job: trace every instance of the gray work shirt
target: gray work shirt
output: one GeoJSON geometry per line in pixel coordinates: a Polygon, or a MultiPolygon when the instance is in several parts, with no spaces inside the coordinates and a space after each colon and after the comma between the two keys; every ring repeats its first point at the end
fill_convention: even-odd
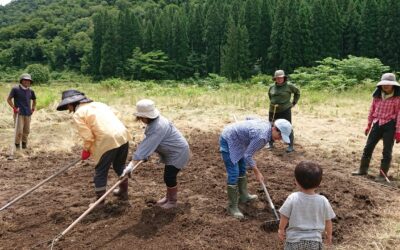
{"type": "Polygon", "coordinates": [[[181,170],[187,163],[190,156],[190,152],[188,143],[181,133],[176,128],[173,124],[161,115],[146,126],[145,133],[145,138],[139,145],[132,159],[137,161],[142,160],[146,160],[153,152],[157,152],[160,156],[160,161],[166,165],[172,165],[181,170]]]}
{"type": "Polygon", "coordinates": [[[333,219],[336,216],[327,198],[319,194],[309,195],[302,192],[297,192],[290,194],[280,209],[279,212],[283,215],[289,218],[289,224],[286,233],[286,242],[298,242],[301,240],[317,241],[322,242],[322,238],[321,234],[325,231],[325,221],[333,219]]]}

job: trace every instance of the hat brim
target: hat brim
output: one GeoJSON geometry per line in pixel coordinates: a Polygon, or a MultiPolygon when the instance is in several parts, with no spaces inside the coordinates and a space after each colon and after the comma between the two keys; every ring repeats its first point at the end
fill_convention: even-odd
{"type": "Polygon", "coordinates": [[[153,119],[157,118],[160,114],[159,110],[156,107],[153,111],[149,112],[136,112],[133,114],[137,117],[142,117],[146,118],[153,119]]]}
{"type": "Polygon", "coordinates": [[[87,98],[83,95],[73,95],[75,96],[68,97],[62,100],[58,106],[57,107],[57,111],[60,111],[67,110],[67,105],[70,104],[86,99],[87,98]]]}
{"type": "Polygon", "coordinates": [[[379,82],[378,83],[376,86],[389,85],[396,86],[400,86],[400,84],[398,82],[394,81],[383,80],[379,82]]]}
{"type": "Polygon", "coordinates": [[[32,79],[26,78],[22,78],[21,80],[20,78],[20,82],[21,84],[23,80],[27,80],[31,82],[32,84],[33,80],[32,79]]]}
{"type": "Polygon", "coordinates": [[[281,133],[282,139],[285,143],[289,144],[290,143],[290,139],[289,136],[291,135],[288,135],[281,133]]]}

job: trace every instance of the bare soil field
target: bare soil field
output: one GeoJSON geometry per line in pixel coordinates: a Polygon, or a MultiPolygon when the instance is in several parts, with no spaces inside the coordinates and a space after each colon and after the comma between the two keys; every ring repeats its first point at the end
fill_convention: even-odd
{"type": "MultiPolygon", "coordinates": [[[[177,209],[165,211],[155,206],[154,202],[164,194],[165,187],[162,180],[163,166],[159,164],[156,157],[138,167],[130,181],[129,201],[121,202],[109,195],[105,208],[91,213],[55,245],[53,249],[282,249],[283,244],[279,242],[277,233],[266,231],[263,226],[265,221],[273,218],[261,187],[249,172],[249,189],[261,198],[252,204],[240,206],[246,217],[241,221],[228,216],[225,209],[227,202],[225,169],[218,150],[219,130],[204,130],[195,126],[183,128],[184,124],[179,124],[190,143],[192,154],[190,164],[178,175],[179,191],[179,205],[177,209]]],[[[320,134],[326,133],[321,141],[317,136],[310,140],[314,132],[311,128],[311,118],[296,119],[298,139],[295,144],[296,151],[290,154],[285,153],[285,146],[280,144],[271,151],[263,149],[255,157],[264,175],[267,187],[277,208],[281,206],[288,195],[296,190],[293,174],[294,166],[302,160],[312,160],[322,164],[324,171],[323,183],[318,191],[329,199],[337,216],[334,220],[334,249],[400,249],[400,227],[386,237],[383,237],[389,223],[398,228],[399,190],[375,183],[370,178],[350,177],[350,171],[357,167],[365,138],[356,143],[359,147],[352,150],[344,150],[351,142],[340,140],[348,137],[331,134],[330,121],[318,117],[320,134]],[[336,139],[338,144],[331,143],[336,139]]],[[[78,163],[78,164],[31,194],[0,213],[0,249],[46,249],[52,240],[82,214],[94,200],[93,182],[93,162],[78,163]]],[[[46,151],[44,145],[40,150],[33,147],[29,151],[19,152],[14,160],[7,160],[8,151],[6,146],[0,152],[1,179],[0,200],[1,205],[78,158],[79,146],[68,152],[46,151]]],[[[109,175],[109,187],[118,180],[111,169],[109,175]]],[[[390,179],[397,185],[396,167],[392,167],[390,179]]],[[[347,126],[345,121],[338,130],[343,131],[347,126]]],[[[131,145],[131,153],[136,145],[131,145]]],[[[223,125],[214,125],[222,129],[223,125]]]]}

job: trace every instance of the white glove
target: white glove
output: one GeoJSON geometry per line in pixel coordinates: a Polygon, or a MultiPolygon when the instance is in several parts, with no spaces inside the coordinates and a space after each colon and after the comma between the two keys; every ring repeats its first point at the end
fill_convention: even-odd
{"type": "Polygon", "coordinates": [[[126,166],[124,170],[123,171],[123,172],[120,177],[121,178],[125,176],[125,175],[129,175],[129,177],[132,171],[134,166],[132,162],[132,161],[127,165],[129,166],[126,166]]]}

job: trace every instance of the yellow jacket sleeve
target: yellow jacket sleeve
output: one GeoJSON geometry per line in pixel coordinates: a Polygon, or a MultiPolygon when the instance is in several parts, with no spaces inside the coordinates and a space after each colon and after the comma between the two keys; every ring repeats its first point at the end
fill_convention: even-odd
{"type": "Polygon", "coordinates": [[[75,113],[73,117],[74,120],[79,134],[82,138],[84,142],[83,146],[84,150],[89,151],[92,147],[95,140],[95,138],[90,127],[89,123],[87,119],[90,119],[90,117],[85,117],[85,114],[77,113],[75,113]]]}

